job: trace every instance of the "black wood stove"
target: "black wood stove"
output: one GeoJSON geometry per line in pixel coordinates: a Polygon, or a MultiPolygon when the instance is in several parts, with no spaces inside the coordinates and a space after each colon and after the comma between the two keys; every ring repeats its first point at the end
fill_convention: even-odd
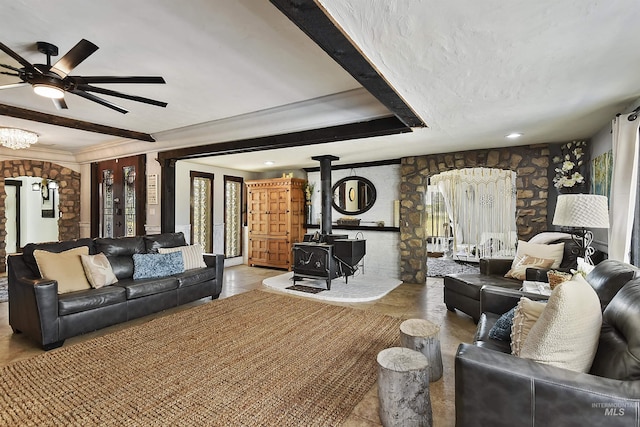
{"type": "Polygon", "coordinates": [[[293,256],[294,260],[293,269],[294,274],[293,279],[294,283],[305,278],[326,280],[327,290],[330,289],[332,279],[343,276],[348,283],[348,276],[355,274],[359,261],[364,257],[366,249],[366,240],[349,239],[347,235],[331,233],[331,161],[339,158],[332,156],[321,156],[312,158],[320,161],[322,212],[322,233],[305,234],[304,241],[293,245],[293,256]]]}

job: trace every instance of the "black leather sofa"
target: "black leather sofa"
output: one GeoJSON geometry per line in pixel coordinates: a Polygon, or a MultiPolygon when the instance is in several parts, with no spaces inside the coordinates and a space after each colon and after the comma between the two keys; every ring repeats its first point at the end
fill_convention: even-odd
{"type": "MultiPolygon", "coordinates": [[[[483,286],[489,285],[511,289],[521,289],[522,281],[510,278],[505,278],[504,275],[510,270],[513,260],[512,258],[482,258],[479,262],[480,273],[469,273],[451,274],[444,277],[444,301],[448,310],[453,312],[457,309],[472,317],[474,324],[478,322],[481,313],[480,306],[480,292],[483,286]]],[[[570,239],[557,239],[549,244],[565,243],[562,262],[558,270],[567,271],[577,268],[577,258],[580,253],[580,249],[574,241],[570,239]]],[[[526,272],[526,280],[547,282],[546,269],[529,268],[526,272]]],[[[596,264],[604,258],[604,253],[597,251],[592,258],[596,264]]]]}
{"type": "Polygon", "coordinates": [[[133,280],[134,267],[133,254],[144,253],[157,253],[159,248],[177,247],[186,245],[183,233],[166,233],[156,235],[118,238],[87,238],[70,241],[33,244],[29,244],[24,247],[22,254],[9,255],[8,262],[9,323],[15,333],[23,333],[35,340],[46,350],[61,346],[65,339],[153,313],[206,297],[217,298],[221,292],[224,263],[224,255],[203,255],[207,267],[187,270],[181,273],[165,277],[133,280]],[[38,249],[57,253],[81,246],[89,246],[89,254],[105,253],[118,280],[114,285],[59,294],[57,281],[41,277],[33,252],[38,249]]]}
{"type": "Polygon", "coordinates": [[[512,290],[488,286],[481,290],[482,313],[473,344],[460,344],[455,357],[456,426],[460,427],[477,426],[637,426],[640,418],[640,278],[640,270],[631,265],[611,260],[604,260],[586,278],[598,295],[603,312],[603,320],[597,352],[589,373],[578,373],[510,355],[510,343],[489,338],[489,331],[500,316],[516,305],[523,294],[536,299],[536,294],[525,294],[512,290]]]}

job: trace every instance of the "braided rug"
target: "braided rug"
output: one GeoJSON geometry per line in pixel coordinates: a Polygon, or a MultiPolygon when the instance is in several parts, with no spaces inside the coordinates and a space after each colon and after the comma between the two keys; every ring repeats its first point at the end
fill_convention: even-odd
{"type": "Polygon", "coordinates": [[[67,346],[0,368],[0,425],[41,426],[139,426],[160,425],[183,426],[336,426],[346,419],[355,406],[375,383],[377,376],[376,354],[383,349],[397,345],[401,320],[380,314],[256,290],[229,298],[208,303],[74,345],[67,346]]]}

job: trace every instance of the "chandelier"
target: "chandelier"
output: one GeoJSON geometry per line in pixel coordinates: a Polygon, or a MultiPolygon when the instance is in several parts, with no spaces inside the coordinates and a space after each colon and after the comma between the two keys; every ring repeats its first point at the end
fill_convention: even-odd
{"type": "Polygon", "coordinates": [[[0,128],[0,144],[11,149],[21,149],[30,147],[32,144],[36,143],[38,139],[38,135],[32,132],[16,128],[0,128]]]}

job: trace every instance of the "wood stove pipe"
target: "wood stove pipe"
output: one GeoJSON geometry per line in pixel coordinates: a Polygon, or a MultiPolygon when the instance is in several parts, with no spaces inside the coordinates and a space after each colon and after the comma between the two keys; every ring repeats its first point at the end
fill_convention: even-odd
{"type": "Polygon", "coordinates": [[[332,232],[332,200],[333,198],[331,180],[331,162],[335,160],[339,160],[339,157],[328,155],[321,156],[315,156],[311,158],[314,160],[318,160],[320,164],[321,192],[321,219],[322,217],[321,226],[321,231],[322,235],[331,234],[332,232]]]}

